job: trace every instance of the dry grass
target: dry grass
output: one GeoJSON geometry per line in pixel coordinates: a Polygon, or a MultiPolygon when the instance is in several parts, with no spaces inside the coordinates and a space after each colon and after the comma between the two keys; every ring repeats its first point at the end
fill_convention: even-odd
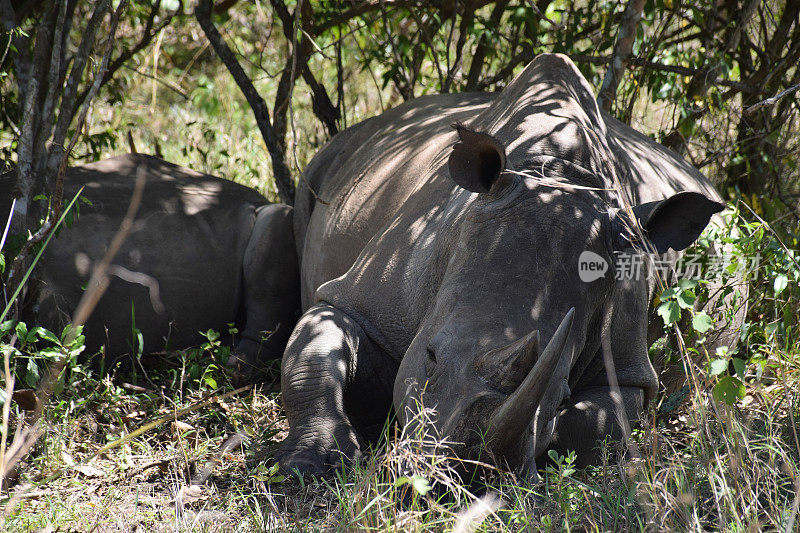
{"type": "Polygon", "coordinates": [[[4,528],[12,532],[43,529],[79,531],[365,531],[437,531],[445,529],[495,531],[793,531],[797,526],[798,484],[800,480],[800,455],[792,415],[798,416],[798,370],[795,356],[778,361],[771,384],[751,386],[744,401],[732,408],[712,403],[710,393],[696,389],[687,403],[668,418],[657,421],[655,409],[634,437],[642,457],[584,470],[571,469],[568,459],[546,465],[541,482],[531,485],[506,472],[487,470],[484,480],[466,485],[456,475],[445,444],[389,427],[385,441],[356,468],[316,479],[282,478],[271,466],[271,450],[286,430],[278,393],[251,390],[158,427],[85,464],[101,446],[149,421],[197,402],[208,393],[190,380],[175,382],[175,371],[150,372],[150,391],[131,392],[119,386],[125,376],[97,381],[88,376],[50,402],[45,434],[19,472],[10,493],[22,496],[5,502],[4,528]],[[226,449],[235,435],[247,436],[239,446],[226,449]],[[62,474],[50,483],[35,485],[55,473],[62,474]]]}

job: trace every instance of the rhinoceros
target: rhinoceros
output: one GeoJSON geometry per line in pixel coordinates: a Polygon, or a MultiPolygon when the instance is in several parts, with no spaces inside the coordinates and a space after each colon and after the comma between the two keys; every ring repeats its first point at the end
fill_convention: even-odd
{"type": "Polygon", "coordinates": [[[459,458],[489,460],[534,476],[537,458],[547,449],[575,450],[581,464],[598,460],[597,441],[606,437],[622,440],[624,424],[634,424],[657,389],[657,376],[648,357],[647,328],[654,283],[644,277],[615,280],[614,253],[644,248],[660,253],[688,248],[723,205],[711,184],[685,161],[629,127],[601,113],[587,81],[565,55],[542,55],[532,61],[503,91],[495,94],[448,94],[420,97],[338,133],[311,161],[302,180],[295,207],[295,237],[300,253],[303,315],[295,327],[283,357],[281,389],[290,432],[275,455],[284,470],[317,473],[357,457],[371,428],[382,424],[392,409],[401,425],[413,420],[438,437],[447,439],[459,458]],[[581,255],[606,264],[605,274],[582,280],[581,255]],[[613,375],[607,373],[601,332],[607,331],[613,375]],[[415,416],[421,406],[437,413],[426,420],[415,416]]]}
{"type": "MultiPolygon", "coordinates": [[[[105,356],[112,358],[141,349],[152,352],[168,347],[181,348],[199,344],[203,339],[201,333],[211,329],[227,333],[229,324],[236,323],[241,331],[230,361],[242,381],[251,378],[260,359],[279,358],[299,313],[299,278],[292,229],[292,209],[284,205],[271,205],[256,191],[224,179],[185,169],[150,155],[130,154],[67,169],[65,198],[70,198],[83,186],[82,196],[91,203],[78,202],[79,214],[71,227],[65,228],[49,244],[38,266],[35,295],[22,317],[59,332],[72,315],[96,264],[101,259],[125,215],[133,193],[137,171],[144,171],[146,183],[134,227],[113,261],[111,282],[85,327],[86,345],[91,353],[105,346],[105,356]],[[139,346],[133,328],[142,333],[143,346],[139,346]],[[271,332],[266,341],[261,341],[266,332],[271,332]]],[[[9,213],[11,177],[4,180],[1,213],[9,213]]]]}

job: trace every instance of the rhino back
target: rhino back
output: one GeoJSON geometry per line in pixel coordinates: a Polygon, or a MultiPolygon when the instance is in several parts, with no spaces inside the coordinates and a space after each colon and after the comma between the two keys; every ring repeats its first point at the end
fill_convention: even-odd
{"type": "Polygon", "coordinates": [[[673,151],[659,144],[647,136],[614,118],[608,115],[603,115],[608,131],[609,143],[619,164],[623,167],[622,177],[622,185],[627,188],[630,200],[634,204],[660,200],[670,196],[680,191],[690,191],[699,192],[716,201],[721,201],[721,197],[710,182],[702,173],[673,151]]]}
{"type": "MultiPolygon", "coordinates": [[[[446,155],[446,148],[453,138],[452,123],[469,121],[483,110],[494,96],[490,94],[448,94],[422,97],[406,103],[340,133],[315,157],[306,173],[308,183],[316,185],[318,197],[310,214],[302,252],[302,292],[304,310],[311,305],[315,291],[321,284],[345,273],[369,241],[384,230],[402,208],[408,209],[409,197],[429,179],[432,171],[446,155]]],[[[427,203],[441,203],[444,198],[429,197],[427,203]]]]}
{"type": "Polygon", "coordinates": [[[80,203],[80,216],[71,227],[63,229],[47,248],[40,266],[40,290],[37,310],[40,322],[57,330],[74,310],[92,273],[93,265],[102,258],[127,211],[134,189],[138,168],[145,172],[146,184],[134,227],[114,260],[116,273],[86,327],[87,345],[93,350],[106,343],[110,355],[128,352],[133,324],[143,332],[145,349],[151,351],[161,349],[167,337],[176,345],[190,345],[202,339],[197,332],[234,320],[239,306],[241,279],[241,259],[252,228],[256,207],[267,202],[261,195],[245,187],[222,179],[181,168],[151,156],[127,155],[68,170],[65,196],[70,198],[83,186],[81,195],[92,204],[80,203]],[[159,300],[164,306],[163,312],[157,308],[159,300]]]}

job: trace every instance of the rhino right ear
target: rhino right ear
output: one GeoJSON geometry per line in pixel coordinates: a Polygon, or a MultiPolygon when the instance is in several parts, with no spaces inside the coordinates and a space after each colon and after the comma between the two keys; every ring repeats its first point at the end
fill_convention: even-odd
{"type": "Polygon", "coordinates": [[[470,191],[478,193],[489,193],[499,180],[506,164],[506,155],[504,146],[495,138],[488,134],[471,130],[460,124],[452,125],[458,131],[459,142],[455,144],[448,161],[448,165],[451,178],[460,186],[470,191]]]}
{"type": "MultiPolygon", "coordinates": [[[[632,208],[638,224],[647,239],[659,253],[665,253],[671,248],[676,251],[684,250],[696,240],[708,224],[712,216],[724,209],[725,205],[709,199],[701,193],[684,191],[663,200],[640,204],[632,208]]],[[[630,230],[624,229],[618,236],[617,249],[623,249],[631,245],[637,245],[637,236],[631,236],[630,230]]]]}

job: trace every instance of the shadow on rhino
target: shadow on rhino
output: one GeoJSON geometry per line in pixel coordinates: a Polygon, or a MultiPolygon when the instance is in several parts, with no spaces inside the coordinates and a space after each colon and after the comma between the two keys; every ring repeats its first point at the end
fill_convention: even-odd
{"type": "MultiPolygon", "coordinates": [[[[282,205],[271,205],[257,192],[232,182],[179,167],[152,156],[132,154],[68,169],[65,180],[65,198],[72,198],[83,186],[79,215],[72,226],[62,228],[57,238],[52,239],[39,262],[20,319],[60,333],[71,317],[89,281],[95,264],[101,260],[124,218],[133,193],[137,171],[144,170],[146,181],[143,198],[131,232],[112,262],[110,283],[84,328],[88,354],[102,349],[107,363],[138,351],[150,352],[196,346],[205,340],[202,333],[210,329],[226,334],[231,324],[239,328],[229,365],[239,381],[250,382],[257,378],[268,361],[279,358],[299,314],[299,277],[292,231],[292,208],[282,205]],[[139,346],[134,329],[141,333],[143,346],[139,346]]],[[[2,179],[1,213],[9,213],[13,179],[9,175],[2,179]]]]}
{"type": "Polygon", "coordinates": [[[284,470],[315,473],[358,459],[371,431],[393,410],[401,424],[425,424],[424,432],[451,441],[454,455],[467,460],[488,460],[535,477],[537,459],[547,450],[575,450],[581,465],[597,462],[599,440],[623,441],[658,389],[658,377],[648,357],[650,304],[657,291],[654,278],[615,279],[615,255],[646,252],[673,259],[694,241],[723,205],[710,183],[683,160],[646,137],[600,112],[589,84],[565,55],[540,55],[499,94],[426,95],[338,133],[309,163],[296,196],[294,226],[301,267],[302,314],[283,356],[282,395],[290,429],[276,456],[284,470]],[[605,275],[581,280],[580,257],[591,257],[608,265],[605,275]],[[436,416],[421,423],[415,413],[422,407],[435,410],[436,416]]]}

